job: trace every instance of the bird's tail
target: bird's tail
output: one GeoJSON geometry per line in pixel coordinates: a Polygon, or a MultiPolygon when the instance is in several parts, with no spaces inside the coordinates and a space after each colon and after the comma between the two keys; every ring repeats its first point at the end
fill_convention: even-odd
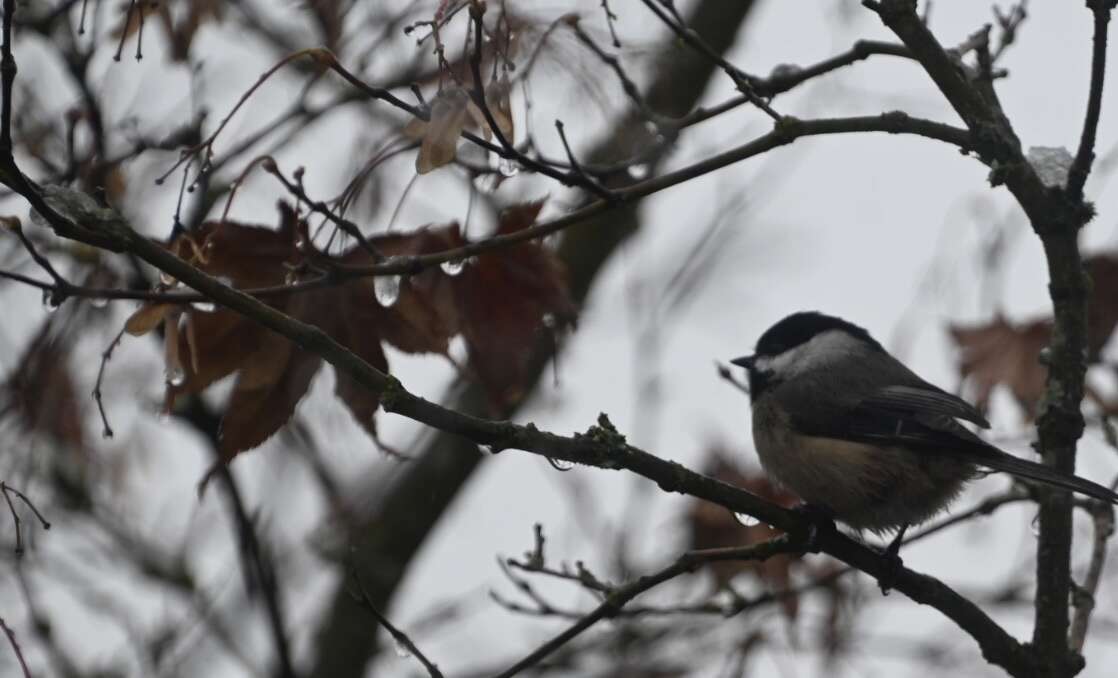
{"type": "Polygon", "coordinates": [[[987,448],[981,452],[963,453],[968,461],[995,470],[1058,487],[1118,505],[1118,494],[1102,485],[1080,477],[1059,472],[1048,466],[1022,459],[999,450],[987,448]]]}

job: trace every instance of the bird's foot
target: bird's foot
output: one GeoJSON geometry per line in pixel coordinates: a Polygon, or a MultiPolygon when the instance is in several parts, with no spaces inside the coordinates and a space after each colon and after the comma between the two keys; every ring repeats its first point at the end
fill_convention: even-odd
{"type": "Polygon", "coordinates": [[[820,550],[819,541],[821,533],[834,532],[836,528],[833,513],[828,507],[813,504],[803,503],[795,506],[792,510],[807,520],[807,525],[804,537],[805,551],[817,554],[820,550]]]}
{"type": "Polygon", "coordinates": [[[898,555],[908,525],[904,525],[886,548],[882,551],[882,555],[886,562],[883,572],[878,578],[878,583],[883,595],[887,596],[894,586],[904,568],[903,559],[898,555]]]}

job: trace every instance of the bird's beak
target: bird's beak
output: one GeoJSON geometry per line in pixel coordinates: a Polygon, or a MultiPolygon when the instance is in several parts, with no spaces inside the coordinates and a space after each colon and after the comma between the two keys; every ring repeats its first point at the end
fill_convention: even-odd
{"type": "Polygon", "coordinates": [[[752,368],[755,360],[755,356],[750,355],[737,358],[730,361],[732,365],[733,364],[744,368],[748,370],[752,368]]]}

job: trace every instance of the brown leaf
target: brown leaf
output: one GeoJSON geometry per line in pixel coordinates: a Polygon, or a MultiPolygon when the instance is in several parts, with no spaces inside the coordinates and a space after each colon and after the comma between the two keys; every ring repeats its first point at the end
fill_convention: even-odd
{"type": "Polygon", "coordinates": [[[0,386],[0,416],[11,414],[23,429],[45,435],[58,442],[80,450],[84,447],[83,407],[69,368],[70,342],[57,332],[50,322],[46,322],[28,343],[24,352],[16,361],[14,369],[0,386]]]}
{"type": "Polygon", "coordinates": [[[219,449],[222,461],[227,462],[240,452],[259,446],[291,418],[298,402],[306,393],[311,381],[321,364],[320,357],[303,350],[291,348],[291,344],[279,337],[276,343],[286,344],[287,350],[278,350],[273,353],[261,351],[256,354],[255,369],[243,369],[238,376],[221,424],[219,449]]]}
{"type": "MultiPolygon", "coordinates": [[[[781,531],[762,523],[745,524],[723,507],[700,500],[694,504],[687,517],[687,525],[690,536],[689,549],[705,549],[748,545],[765,541],[779,535],[781,531]]],[[[762,472],[745,472],[729,459],[738,456],[717,445],[711,452],[704,473],[753,493],[764,499],[789,508],[799,502],[796,496],[773,485],[762,472]]],[[[761,562],[749,561],[722,561],[711,563],[706,567],[714,574],[718,586],[724,586],[741,573],[750,572],[768,585],[771,590],[782,590],[789,587],[793,566],[801,560],[798,555],[782,554],[761,562]]],[[[786,616],[794,619],[798,611],[798,600],[794,595],[781,600],[786,616]]]]}
{"type": "MultiPolygon", "coordinates": [[[[529,242],[478,256],[453,282],[462,331],[469,351],[471,366],[487,390],[494,405],[512,403],[522,396],[529,374],[533,351],[546,334],[574,322],[576,311],[567,289],[565,271],[557,257],[538,243],[529,242]]],[[[509,207],[501,216],[497,234],[512,233],[532,225],[542,206],[542,201],[509,207]]]]}
{"type": "MultiPolygon", "coordinates": [[[[497,405],[518,397],[525,386],[529,360],[542,335],[574,320],[575,310],[566,290],[563,269],[555,255],[537,243],[526,243],[480,255],[455,276],[435,266],[400,281],[400,292],[393,304],[378,303],[375,278],[358,278],[337,285],[290,294],[266,297],[266,303],[300,321],[315,325],[374,367],[387,372],[383,341],[411,353],[446,353],[452,336],[463,334],[469,352],[470,367],[497,405]]],[[[163,319],[175,318],[168,329],[166,359],[171,374],[181,367],[182,380],[168,386],[168,406],[179,396],[200,392],[217,380],[236,373],[234,388],[222,425],[221,453],[226,462],[239,452],[261,444],[290,418],[321,362],[302,349],[234,312],[219,308],[209,312],[195,307],[148,305],[129,318],[129,330],[150,331],[163,319]]],[[[361,266],[372,263],[372,256],[360,246],[336,256],[316,251],[306,240],[306,230],[289,208],[282,205],[279,229],[228,222],[208,223],[170,244],[170,249],[210,275],[221,277],[237,289],[278,286],[292,266],[305,264],[361,266]]],[[[456,223],[371,238],[372,244],[385,255],[404,257],[444,251],[467,244],[456,223]]],[[[365,430],[375,435],[374,415],[379,405],[378,396],[347,375],[338,374],[335,393],[365,430]]],[[[535,221],[543,202],[515,206],[502,213],[497,233],[521,231],[535,221]]]]}
{"type": "MultiPolygon", "coordinates": [[[[371,329],[376,328],[382,316],[376,303],[366,299],[364,304],[351,304],[334,335],[336,339],[376,369],[387,372],[388,366],[379,337],[371,329]]],[[[374,417],[379,405],[379,397],[373,391],[357,382],[354,378],[344,373],[336,372],[335,394],[346,405],[357,422],[371,435],[375,436],[376,430],[374,417]]]]}
{"type": "Polygon", "coordinates": [[[1007,386],[1030,420],[1036,416],[1039,403],[1044,393],[1047,369],[1039,360],[1040,351],[1049,344],[1051,333],[1051,321],[1039,320],[1019,325],[1013,325],[1000,315],[986,325],[966,327],[953,325],[948,329],[960,352],[958,369],[961,377],[970,380],[975,390],[974,401],[979,410],[986,410],[993,389],[1001,383],[1007,386]]]}
{"type": "Polygon", "coordinates": [[[424,174],[449,163],[455,159],[457,144],[467,119],[467,107],[470,102],[469,94],[461,87],[448,87],[438,93],[431,105],[430,121],[424,126],[420,150],[416,158],[416,171],[420,174],[424,174]]]}
{"type": "Polygon", "coordinates": [[[511,107],[511,98],[512,84],[507,74],[502,74],[501,78],[493,79],[485,89],[486,102],[501,133],[510,143],[514,142],[515,130],[511,107]]]}
{"type": "MultiPolygon", "coordinates": [[[[166,357],[169,372],[181,365],[182,381],[168,385],[168,406],[181,395],[198,393],[221,378],[237,373],[234,389],[222,420],[220,449],[222,460],[228,461],[239,452],[259,446],[290,418],[322,361],[314,355],[292,345],[287,339],[235,313],[222,308],[210,312],[184,305],[175,309],[186,316],[185,322],[168,328],[166,357]]],[[[268,287],[283,284],[288,264],[301,256],[295,243],[300,236],[296,217],[289,207],[281,204],[279,229],[225,222],[209,222],[171,244],[171,248],[206,273],[223,279],[234,288],[268,287]]],[[[324,301],[313,293],[288,297],[269,297],[266,303],[295,316],[306,315],[305,307],[294,308],[292,298],[311,305],[324,301]]]]}
{"type": "MultiPolygon", "coordinates": [[[[400,282],[400,296],[392,306],[384,308],[374,302],[374,306],[381,310],[377,323],[382,339],[406,353],[446,353],[450,338],[459,333],[459,321],[453,295],[453,279],[438,268],[431,268],[400,282]]],[[[410,233],[381,236],[373,239],[374,245],[383,253],[390,256],[410,256],[433,253],[459,247],[465,244],[456,222],[445,226],[425,227],[410,233]]],[[[364,301],[375,300],[375,279],[367,278],[357,284],[364,301]]]]}
{"type": "Polygon", "coordinates": [[[1092,361],[1097,361],[1100,353],[1110,339],[1118,322],[1118,257],[1107,255],[1099,255],[1086,258],[1085,265],[1091,279],[1091,290],[1088,308],[1088,340],[1089,354],[1092,361]]]}
{"type": "Polygon", "coordinates": [[[138,309],[127,319],[124,328],[127,333],[134,336],[141,336],[150,332],[163,323],[168,312],[176,306],[171,304],[149,303],[143,305],[138,309]]]}

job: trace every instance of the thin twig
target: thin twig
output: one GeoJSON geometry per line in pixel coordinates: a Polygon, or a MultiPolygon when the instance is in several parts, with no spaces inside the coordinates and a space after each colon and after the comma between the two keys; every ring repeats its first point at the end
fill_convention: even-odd
{"type": "Polygon", "coordinates": [[[374,247],[365,236],[358,225],[336,214],[322,201],[312,200],[307,194],[301,179],[293,182],[288,180],[279,169],[274,159],[270,156],[264,156],[262,160],[262,166],[265,171],[278,179],[289,192],[304,203],[309,206],[311,210],[321,215],[336,225],[344,232],[354,238],[362,248],[372,256],[374,261],[380,262],[385,260],[385,256],[374,247]]]}
{"type": "Polygon", "coordinates": [[[418,660],[424,667],[431,678],[443,678],[443,675],[439,669],[417,646],[408,635],[393,625],[379,610],[368,593],[358,573],[353,571],[351,576],[358,589],[359,599],[362,604],[378,622],[382,626],[389,632],[395,642],[418,660]]]}
{"type": "Polygon", "coordinates": [[[103,429],[102,434],[103,438],[112,438],[114,433],[109,423],[103,402],[101,386],[102,386],[107,364],[111,357],[115,349],[120,343],[124,334],[127,329],[122,328],[102,353],[98,372],[93,390],[91,394],[97,405],[98,409],[103,425],[103,429]]]}
{"type": "Polygon", "coordinates": [[[39,521],[43,529],[47,530],[51,529],[52,525],[43,515],[34,503],[21,491],[9,485],[4,485],[5,491],[15,495],[30,509],[39,521]]]}
{"type": "MultiPolygon", "coordinates": [[[[295,678],[296,675],[286,634],[280,590],[274,568],[262,549],[259,539],[234,477],[226,464],[220,461],[215,474],[225,488],[230,501],[234,522],[241,547],[246,576],[252,576],[259,585],[272,638],[279,664],[278,674],[282,678],[295,678]]],[[[254,592],[250,585],[249,592],[254,592]]]]}
{"type": "Polygon", "coordinates": [[[785,535],[762,543],[751,546],[688,552],[679,557],[674,563],[653,574],[642,577],[611,592],[600,605],[562,632],[495,677],[500,678],[511,678],[522,671],[535,665],[599,621],[616,616],[628,602],[645,592],[680,575],[694,570],[704,563],[728,560],[762,561],[781,553],[789,553],[802,550],[802,544],[785,535]]]}
{"type": "Polygon", "coordinates": [[[4,632],[15,654],[22,671],[24,678],[32,678],[32,675],[26,662],[21,649],[14,632],[6,623],[2,616],[0,619],[0,627],[4,632]]]}
{"type": "Polygon", "coordinates": [[[1093,11],[1094,25],[1092,61],[1088,102],[1084,123],[1076,156],[1068,173],[1067,192],[1073,200],[1082,199],[1083,189],[1095,158],[1094,149],[1101,110],[1107,53],[1107,39],[1111,10],[1115,4],[1114,0],[1088,0],[1087,5],[1093,11]]]}
{"type": "Polygon", "coordinates": [[[636,84],[625,71],[618,57],[608,53],[597,44],[582,28],[576,18],[568,22],[568,24],[578,40],[591,51],[616,74],[626,95],[638,110],[648,119],[654,122],[660,122],[663,116],[657,114],[649,108],[636,84]]]}
{"type": "Polygon", "coordinates": [[[557,170],[518,151],[504,134],[497,122],[486,100],[481,71],[482,43],[484,29],[483,20],[485,6],[475,0],[471,0],[470,15],[474,28],[474,45],[469,63],[473,80],[471,97],[482,113],[488,126],[499,143],[501,157],[516,161],[527,169],[552,177],[564,184],[581,187],[608,202],[617,200],[614,192],[591,180],[583,173],[567,173],[557,170]]]}
{"type": "Polygon", "coordinates": [[[605,15],[608,28],[610,33],[613,46],[620,49],[622,45],[618,37],[615,27],[615,23],[619,17],[611,10],[608,0],[601,0],[600,5],[605,15]]]}
{"type": "MultiPolygon", "coordinates": [[[[732,64],[714,50],[693,31],[667,15],[662,8],[658,6],[654,0],[643,0],[644,4],[667,26],[681,39],[708,59],[715,63],[731,78],[738,90],[748,98],[751,103],[765,113],[775,121],[779,121],[782,116],[778,113],[761,97],[756,94],[748,75],[732,64]]],[[[674,6],[670,6],[671,11],[675,13],[674,6]]]]}
{"type": "Polygon", "coordinates": [[[22,528],[22,522],[10,495],[14,495],[19,499],[33,512],[44,530],[49,530],[51,526],[33,502],[22,492],[0,480],[0,493],[2,493],[7,504],[14,523],[16,539],[15,550],[16,557],[24,554],[22,528]]]}
{"type": "MultiPolygon", "coordinates": [[[[239,290],[245,294],[260,298],[289,295],[340,283],[353,278],[379,276],[414,275],[447,261],[460,260],[545,237],[613,209],[618,205],[631,202],[790,143],[802,137],[867,132],[916,135],[939,140],[969,151],[974,143],[968,131],[948,125],[913,117],[899,111],[891,111],[879,115],[810,120],[785,119],[781,125],[743,145],[687,166],[614,191],[615,202],[600,200],[560,217],[512,233],[494,236],[455,248],[416,256],[403,256],[372,265],[355,266],[336,264],[326,276],[292,284],[239,290]]],[[[65,292],[69,296],[85,298],[127,299],[180,304],[214,301],[206,295],[193,292],[89,288],[71,285],[65,292]]],[[[15,274],[0,271],[0,275],[43,289],[54,289],[50,285],[15,274]]],[[[51,211],[60,220],[66,218],[51,211]]]]}
{"type": "Polygon", "coordinates": [[[1073,603],[1075,610],[1069,633],[1069,647],[1074,652],[1081,653],[1086,639],[1090,617],[1095,607],[1098,588],[1100,584],[1106,559],[1108,542],[1115,530],[1115,516],[1114,507],[1104,502],[1092,501],[1091,510],[1094,528],[1092,550],[1087,572],[1082,585],[1075,587],[1073,594],[1073,603]]]}
{"type": "Polygon", "coordinates": [[[0,493],[2,493],[7,504],[14,523],[15,535],[15,545],[14,552],[18,558],[24,553],[22,531],[22,522],[8,493],[6,483],[0,480],[0,493]]]}
{"type": "Polygon", "coordinates": [[[573,171],[578,174],[584,177],[586,181],[594,182],[594,179],[589,176],[583,169],[573,153],[565,132],[565,128],[563,122],[557,119],[555,125],[560,138],[573,171]]]}
{"type": "Polygon", "coordinates": [[[48,259],[40,254],[34,244],[25,233],[21,225],[17,223],[12,230],[14,230],[26,250],[35,262],[54,280],[56,287],[63,289],[70,286],[70,283],[58,273],[48,259]]]}

